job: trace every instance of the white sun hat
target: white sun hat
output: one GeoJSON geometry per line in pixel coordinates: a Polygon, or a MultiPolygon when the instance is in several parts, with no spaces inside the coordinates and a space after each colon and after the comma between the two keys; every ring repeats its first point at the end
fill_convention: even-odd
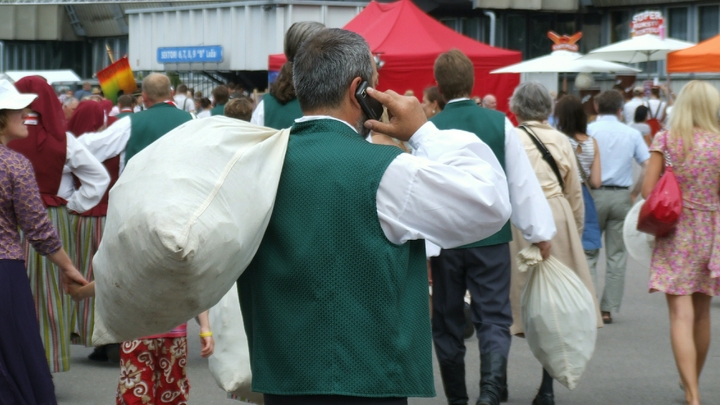
{"type": "Polygon", "coordinates": [[[625,219],[623,233],[623,237],[627,252],[631,257],[645,268],[649,268],[655,243],[655,236],[641,232],[637,230],[637,225],[641,208],[644,201],[641,197],[628,213],[625,219]]]}
{"type": "Polygon", "coordinates": [[[38,96],[35,94],[22,94],[18,92],[14,85],[7,80],[0,80],[0,110],[6,109],[13,110],[19,110],[24,108],[31,104],[38,96]]]}

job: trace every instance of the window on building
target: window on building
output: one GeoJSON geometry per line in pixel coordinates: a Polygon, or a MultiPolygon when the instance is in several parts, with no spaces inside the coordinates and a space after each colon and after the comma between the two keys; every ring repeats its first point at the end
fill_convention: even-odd
{"type": "Polygon", "coordinates": [[[475,17],[476,18],[470,18],[462,19],[462,29],[461,33],[466,36],[474,39],[482,41],[482,31],[481,22],[479,18],[475,17]]]}
{"type": "Polygon", "coordinates": [[[717,35],[720,31],[720,6],[703,6],[699,8],[699,28],[698,37],[699,41],[703,41],[717,35]]]}
{"type": "Polygon", "coordinates": [[[688,8],[684,7],[682,8],[673,8],[669,9],[668,15],[669,19],[669,26],[668,35],[672,38],[683,40],[688,40],[688,8]]]}
{"type": "Polygon", "coordinates": [[[610,42],[613,43],[621,41],[630,38],[630,11],[615,11],[611,13],[611,37],[610,42]]]}
{"type": "Polygon", "coordinates": [[[592,50],[602,46],[602,16],[599,14],[585,14],[582,18],[582,25],[581,29],[583,33],[583,37],[579,43],[581,53],[588,53],[592,50]]]}
{"type": "Polygon", "coordinates": [[[522,15],[507,15],[506,20],[505,43],[507,48],[523,52],[524,59],[527,56],[526,51],[526,18],[522,15]]]}
{"type": "Polygon", "coordinates": [[[548,31],[553,30],[551,14],[537,14],[529,16],[528,49],[526,59],[531,59],[545,55],[551,52],[551,47],[552,43],[547,36],[548,31]]]}

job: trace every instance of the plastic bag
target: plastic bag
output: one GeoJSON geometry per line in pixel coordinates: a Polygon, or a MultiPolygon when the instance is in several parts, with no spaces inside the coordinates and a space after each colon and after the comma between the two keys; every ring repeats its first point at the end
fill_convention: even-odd
{"type": "Polygon", "coordinates": [[[575,273],[552,256],[543,262],[539,249],[533,245],[518,253],[519,272],[532,271],[521,297],[524,333],[531,350],[535,356],[552,377],[572,391],[575,387],[594,351],[597,333],[596,309],[591,293],[575,273]]]}
{"type": "Polygon", "coordinates": [[[136,339],[143,336],[166,332],[215,305],[234,284],[252,259],[262,239],[272,212],[289,136],[289,130],[278,131],[222,116],[189,121],[168,133],[133,157],[111,191],[104,235],[93,261],[96,283],[95,324],[93,342],[98,345],[136,339]]]}
{"type": "Polygon", "coordinates": [[[262,394],[252,392],[252,374],[250,364],[248,341],[244,328],[237,289],[234,285],[217,304],[209,310],[209,320],[214,333],[214,353],[209,359],[209,369],[219,386],[226,391],[233,394],[242,401],[260,404],[264,404],[262,394]]]}

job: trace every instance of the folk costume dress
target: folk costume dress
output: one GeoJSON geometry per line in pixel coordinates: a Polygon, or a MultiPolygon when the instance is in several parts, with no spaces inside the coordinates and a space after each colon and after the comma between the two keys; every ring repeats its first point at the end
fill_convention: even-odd
{"type": "MultiPolygon", "coordinates": [[[[119,177],[120,158],[117,156],[102,162],[110,177],[110,183],[99,204],[87,211],[75,217],[76,264],[83,277],[90,282],[94,280],[92,260],[99,247],[104,227],[107,210],[109,192],[119,177]]],[[[100,130],[106,125],[111,125],[116,121],[116,117],[108,117],[101,104],[91,100],[87,100],[80,103],[68,123],[68,132],[77,137],[100,130]]],[[[88,347],[92,346],[92,338],[94,322],[94,297],[74,303],[72,322],[74,335],[73,343],[82,344],[88,347]]]]}
{"type": "MultiPolygon", "coordinates": [[[[42,342],[32,293],[25,264],[26,250],[21,242],[20,229],[38,255],[47,255],[57,252],[62,246],[42,201],[30,161],[19,153],[0,144],[0,402],[12,404],[35,404],[52,405],[56,404],[54,389],[42,342]]],[[[58,278],[57,270],[53,275],[58,278]]]]}
{"type": "MultiPolygon", "coordinates": [[[[15,84],[19,92],[38,94],[38,98],[29,106],[33,112],[26,120],[29,136],[9,143],[8,147],[19,152],[29,159],[33,166],[42,200],[47,209],[47,213],[61,241],[73,263],[77,263],[75,251],[75,223],[68,211],[85,212],[99,202],[109,183],[109,176],[100,163],[73,137],[65,134],[66,125],[62,108],[53,90],[42,77],[35,76],[22,78],[15,84]],[[81,187],[76,190],[73,175],[79,179],[81,187]]],[[[26,264],[47,359],[52,372],[68,371],[70,367],[70,345],[72,330],[72,299],[63,292],[55,266],[43,255],[38,252],[25,239],[26,264]]]]}

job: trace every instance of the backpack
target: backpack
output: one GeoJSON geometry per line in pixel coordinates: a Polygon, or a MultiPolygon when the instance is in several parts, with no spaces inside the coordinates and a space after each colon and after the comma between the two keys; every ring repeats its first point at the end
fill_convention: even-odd
{"type": "Polygon", "coordinates": [[[662,130],[662,125],[658,117],[660,111],[663,105],[663,101],[660,101],[656,110],[654,114],[650,106],[649,100],[647,105],[650,116],[646,123],[647,123],[651,130],[650,137],[654,137],[656,133],[662,130]]]}

